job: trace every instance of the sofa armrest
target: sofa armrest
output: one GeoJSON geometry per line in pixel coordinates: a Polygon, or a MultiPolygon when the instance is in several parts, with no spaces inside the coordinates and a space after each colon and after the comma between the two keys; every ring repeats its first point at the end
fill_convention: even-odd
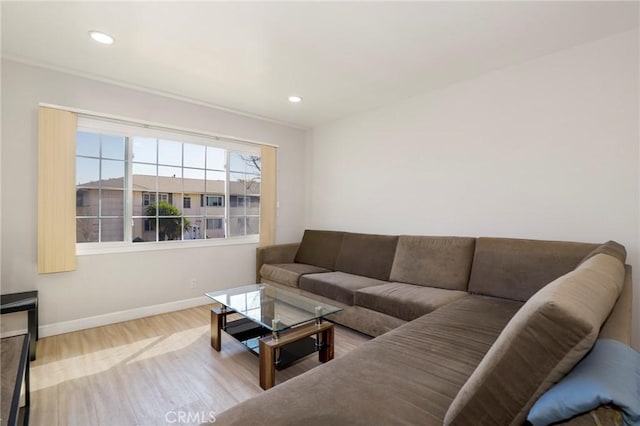
{"type": "Polygon", "coordinates": [[[609,316],[602,326],[600,330],[599,338],[604,338],[617,340],[627,345],[631,346],[632,302],[633,298],[631,266],[625,265],[626,272],[624,285],[621,293],[609,316]]]}
{"type": "Polygon", "coordinates": [[[260,283],[260,269],[263,264],[270,264],[293,263],[299,247],[300,243],[290,243],[286,244],[280,244],[258,247],[256,251],[256,283],[260,283]]]}

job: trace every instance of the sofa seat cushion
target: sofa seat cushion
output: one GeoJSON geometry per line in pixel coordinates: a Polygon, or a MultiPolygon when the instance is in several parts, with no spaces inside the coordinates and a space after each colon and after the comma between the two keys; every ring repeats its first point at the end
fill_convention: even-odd
{"type": "Polygon", "coordinates": [[[475,238],[463,237],[403,236],[399,236],[397,247],[390,276],[390,281],[407,283],[453,290],[467,290],[475,246],[475,238]]]}
{"type": "Polygon", "coordinates": [[[465,291],[446,290],[442,289],[409,284],[392,282],[387,284],[364,288],[356,291],[355,300],[356,305],[380,312],[408,321],[412,320],[430,312],[442,306],[467,295],[465,291]]]}
{"type": "Polygon", "coordinates": [[[230,425],[410,425],[441,426],[447,408],[459,390],[510,319],[522,304],[517,302],[479,296],[466,296],[427,315],[419,318],[362,345],[345,355],[287,381],[216,416],[216,425],[230,425]]]}
{"type": "Polygon", "coordinates": [[[550,283],[528,300],[506,327],[450,406],[445,418],[445,425],[473,424],[478,425],[521,425],[534,402],[548,389],[565,375],[592,347],[603,323],[611,311],[623,287],[625,268],[620,259],[604,254],[597,254],[586,261],[573,271],[550,283]]]}
{"type": "Polygon", "coordinates": [[[367,234],[345,233],[342,242],[335,266],[334,270],[343,272],[381,280],[389,280],[390,272],[394,259],[398,238],[397,236],[367,234]]]}
{"type": "Polygon", "coordinates": [[[262,278],[271,281],[297,288],[299,283],[300,276],[307,274],[330,272],[330,270],[312,265],[310,265],[299,263],[288,263],[286,264],[264,264],[260,269],[260,274],[262,278]]]}
{"type": "Polygon", "coordinates": [[[332,299],[350,306],[353,306],[355,302],[355,292],[360,289],[373,286],[381,285],[388,282],[362,276],[349,274],[342,272],[329,272],[325,273],[304,275],[300,278],[299,287],[304,290],[332,299]]]}

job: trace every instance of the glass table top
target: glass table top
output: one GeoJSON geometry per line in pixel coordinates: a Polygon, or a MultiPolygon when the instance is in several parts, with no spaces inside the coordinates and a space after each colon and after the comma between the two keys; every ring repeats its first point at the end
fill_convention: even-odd
{"type": "Polygon", "coordinates": [[[273,332],[279,332],[303,323],[311,321],[341,311],[342,308],[331,305],[297,294],[264,284],[254,284],[215,292],[205,293],[208,297],[228,308],[248,318],[273,332]]]}

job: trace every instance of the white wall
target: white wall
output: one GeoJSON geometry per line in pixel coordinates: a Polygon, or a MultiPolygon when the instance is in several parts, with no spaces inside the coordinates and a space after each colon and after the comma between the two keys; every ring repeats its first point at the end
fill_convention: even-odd
{"type": "MultiPolygon", "coordinates": [[[[40,325],[44,326],[153,305],[199,297],[207,291],[255,282],[255,244],[104,255],[79,256],[77,271],[57,274],[37,275],[36,260],[37,142],[37,105],[42,102],[108,113],[271,143],[279,144],[279,215],[277,221],[277,242],[299,241],[303,232],[305,135],[303,131],[264,121],[62,73],[8,61],[2,61],[2,214],[2,252],[1,285],[3,293],[37,289],[39,293],[40,325]],[[190,278],[197,278],[197,289],[189,289],[190,278]]],[[[26,314],[12,314],[15,318],[3,316],[3,330],[26,326],[26,314]]]]}
{"type": "Polygon", "coordinates": [[[307,227],[393,234],[430,234],[515,237],[600,242],[612,239],[626,245],[629,262],[634,268],[634,338],[636,347],[640,347],[639,306],[639,203],[639,102],[638,31],[621,34],[504,69],[396,104],[313,129],[309,138],[307,181],[307,227]]]}

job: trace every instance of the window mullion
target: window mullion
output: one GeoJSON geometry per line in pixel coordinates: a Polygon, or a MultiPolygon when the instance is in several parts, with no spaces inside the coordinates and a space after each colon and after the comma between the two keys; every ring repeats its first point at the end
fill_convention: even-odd
{"type": "Polygon", "coordinates": [[[229,208],[230,204],[230,194],[229,196],[230,188],[230,151],[225,149],[225,183],[224,187],[225,193],[224,197],[225,201],[224,206],[224,219],[225,235],[225,239],[229,238],[230,234],[230,222],[229,218],[230,212],[229,208]]]}
{"type": "Polygon", "coordinates": [[[102,208],[103,204],[102,195],[103,197],[102,180],[103,175],[102,168],[103,160],[102,151],[102,135],[100,135],[99,140],[99,148],[98,167],[99,171],[98,176],[98,210],[97,214],[98,218],[98,243],[102,242],[102,208]]]}
{"type": "MultiPolygon", "coordinates": [[[[185,153],[184,146],[184,142],[182,142],[181,145],[181,190],[182,190],[181,195],[181,199],[184,200],[184,157],[185,153]]],[[[180,210],[181,214],[180,226],[180,230],[181,240],[184,241],[185,239],[184,231],[185,219],[185,213],[183,204],[180,210]]],[[[205,153],[206,156],[206,150],[205,153]]]]}
{"type": "Polygon", "coordinates": [[[154,222],[155,220],[155,242],[159,242],[159,228],[160,230],[159,221],[159,166],[159,140],[155,138],[156,149],[155,170],[156,168],[155,189],[155,202],[156,204],[154,222]]]}
{"type": "Polygon", "coordinates": [[[132,137],[128,135],[125,139],[125,157],[126,165],[125,182],[125,194],[126,192],[124,211],[124,241],[129,244],[133,244],[132,238],[133,232],[133,198],[132,155],[132,137]]]}

